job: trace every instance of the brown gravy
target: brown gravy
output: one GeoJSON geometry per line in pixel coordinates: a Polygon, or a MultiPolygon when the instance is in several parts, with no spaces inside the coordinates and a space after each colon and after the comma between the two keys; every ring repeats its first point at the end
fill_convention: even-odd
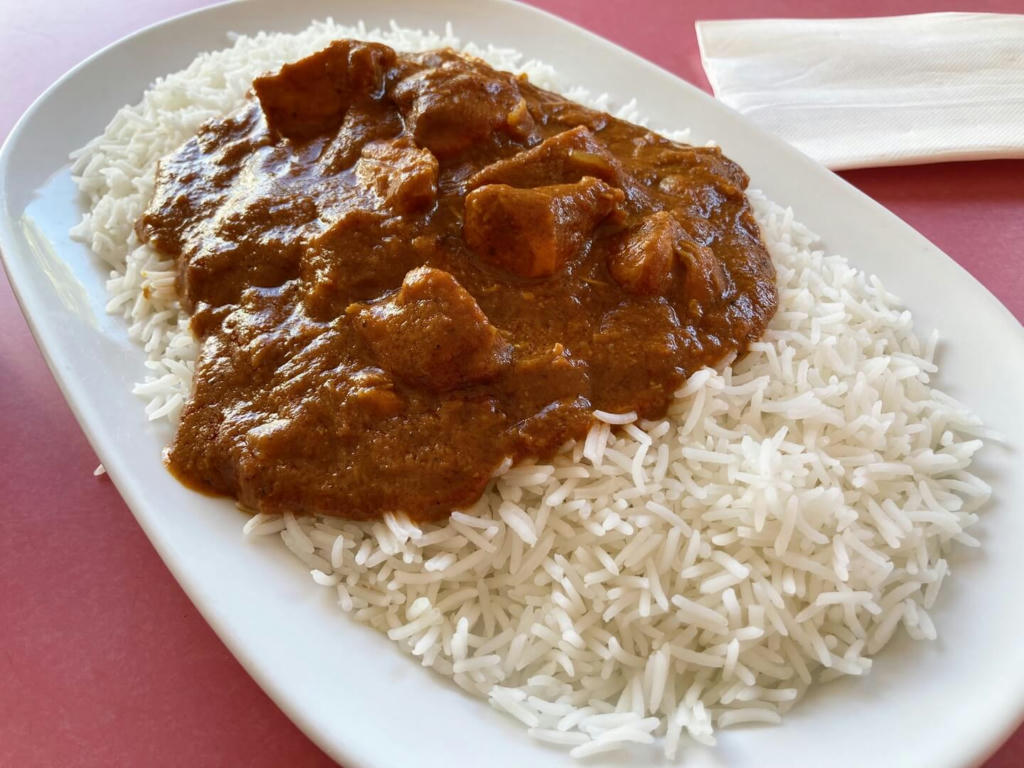
{"type": "Polygon", "coordinates": [[[503,458],[547,457],[588,430],[594,409],[660,417],[685,376],[758,339],[777,306],[774,271],[744,193],[748,177],[717,149],[686,146],[580,105],[450,50],[399,55],[386,46],[345,40],[254,82],[254,95],[237,113],[205,124],[195,137],[161,162],[153,201],[136,226],[141,238],[178,261],[178,293],[202,344],[193,390],[167,458],[173,472],[192,486],[233,496],[255,511],[327,512],[365,520],[393,510],[418,519],[438,518],[477,499],[503,458]]]}

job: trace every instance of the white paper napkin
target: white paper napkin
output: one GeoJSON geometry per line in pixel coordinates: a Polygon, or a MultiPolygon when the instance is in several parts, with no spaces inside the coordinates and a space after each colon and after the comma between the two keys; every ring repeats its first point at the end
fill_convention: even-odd
{"type": "Polygon", "coordinates": [[[934,13],[899,17],[832,20],[797,20],[783,19],[697,22],[696,27],[704,68],[717,97],[832,169],[974,159],[1024,157],[1024,15],[969,13],[934,13]]]}

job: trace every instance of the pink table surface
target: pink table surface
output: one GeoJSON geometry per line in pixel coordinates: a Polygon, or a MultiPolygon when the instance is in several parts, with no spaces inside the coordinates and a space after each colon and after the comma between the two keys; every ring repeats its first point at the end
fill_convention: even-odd
{"type": "MultiPolygon", "coordinates": [[[[227,651],[180,590],[109,481],[91,476],[97,460],[61,396],[29,332],[4,275],[0,272],[0,663],[0,766],[325,766],[334,764],[290,723],[227,651]]],[[[994,161],[847,172],[843,176],[914,226],[983,282],[1020,320],[1024,315],[1024,162],[994,161]]],[[[1024,0],[941,2],[857,0],[685,3],[672,0],[535,0],[535,4],[627,47],[705,89],[692,23],[698,18],[859,16],[946,10],[1024,11],[1024,0]]],[[[37,3],[0,0],[0,137],[5,137],[22,111],[59,75],[95,50],[150,23],[206,4],[201,0],[45,0],[37,3]]],[[[1024,727],[985,763],[985,768],[1024,767],[1024,727]]]]}

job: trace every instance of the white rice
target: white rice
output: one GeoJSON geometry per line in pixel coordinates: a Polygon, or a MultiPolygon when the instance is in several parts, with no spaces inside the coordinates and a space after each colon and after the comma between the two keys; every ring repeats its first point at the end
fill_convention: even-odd
{"type": "MultiPolygon", "coordinates": [[[[637,421],[634,414],[601,414],[586,438],[547,464],[506,467],[480,502],[441,525],[419,527],[401,518],[362,524],[335,518],[256,515],[244,525],[248,536],[277,536],[353,618],[379,629],[421,662],[520,721],[535,739],[569,749],[577,757],[656,741],[670,759],[687,743],[714,744],[714,727],[777,722],[815,679],[867,673],[872,659],[901,626],[912,638],[933,639],[936,628],[928,614],[949,571],[947,556],[953,543],[978,544],[966,531],[989,496],[989,486],[968,471],[984,430],[975,416],[932,386],[936,337],[921,341],[913,332],[910,313],[875,278],[824,252],[813,233],[754,190],[749,195],[778,272],[780,309],[765,336],[738,363],[692,374],[662,421],[637,421]]],[[[191,135],[201,122],[239,106],[254,76],[344,37],[379,40],[408,51],[450,44],[598,108],[615,110],[606,97],[566,87],[551,68],[506,49],[461,45],[449,27],[442,35],[406,29],[370,30],[326,21],[295,35],[240,36],[229,49],[201,56],[186,70],[157,81],[138,105],[120,110],[103,134],[74,155],[74,174],[92,209],[74,231],[110,267],[108,310],[123,315],[148,356],[149,376],[135,387],[151,418],[175,422],[189,392],[197,347],[174,295],[173,264],[137,242],[131,228],[152,194],[155,161],[191,135]]],[[[635,103],[616,112],[637,121],[635,103]]]]}

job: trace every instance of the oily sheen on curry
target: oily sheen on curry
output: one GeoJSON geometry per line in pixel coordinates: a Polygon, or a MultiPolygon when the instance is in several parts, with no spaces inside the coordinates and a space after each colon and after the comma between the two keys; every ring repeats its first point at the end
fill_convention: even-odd
{"type": "Polygon", "coordinates": [[[585,107],[449,50],[401,55],[384,45],[344,40],[254,82],[252,96],[238,112],[208,124],[160,165],[153,201],[136,225],[140,238],[177,260],[177,291],[201,346],[193,392],[168,455],[170,468],[189,485],[234,496],[247,507],[264,512],[331,513],[362,519],[399,511],[417,520],[441,517],[476,500],[505,458],[549,457],[565,442],[585,435],[595,409],[660,417],[686,375],[744,348],[761,335],[777,304],[774,270],[745,197],[747,176],[716,148],[693,148],[585,107]]]}

